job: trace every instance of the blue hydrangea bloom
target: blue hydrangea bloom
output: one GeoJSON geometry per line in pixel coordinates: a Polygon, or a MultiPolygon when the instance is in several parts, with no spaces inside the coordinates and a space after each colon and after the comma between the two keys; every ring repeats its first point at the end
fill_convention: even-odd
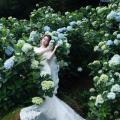
{"type": "Polygon", "coordinates": [[[73,30],[72,26],[67,26],[67,31],[69,31],[73,30]]]}
{"type": "Polygon", "coordinates": [[[13,54],[14,50],[11,46],[7,47],[5,50],[5,54],[9,56],[11,56],[13,54]]]}
{"type": "Polygon", "coordinates": [[[109,20],[113,20],[116,16],[118,14],[114,11],[111,11],[107,16],[108,21],[109,20]]]}
{"type": "Polygon", "coordinates": [[[59,40],[60,39],[61,39],[65,38],[64,34],[60,33],[58,35],[59,40]]]}
{"type": "Polygon", "coordinates": [[[14,60],[12,56],[11,58],[7,59],[4,63],[4,68],[8,70],[12,68],[14,64],[14,60]]]}
{"type": "Polygon", "coordinates": [[[113,41],[112,40],[108,40],[106,43],[106,45],[110,46],[113,45],[113,41]]]}
{"type": "Polygon", "coordinates": [[[77,23],[75,21],[73,21],[69,23],[71,27],[72,25],[72,27],[75,26],[77,23]]]}
{"type": "Polygon", "coordinates": [[[68,28],[65,27],[57,29],[57,32],[62,33],[67,31],[67,29],[68,28]]]}
{"type": "Polygon", "coordinates": [[[45,26],[44,29],[45,32],[50,31],[50,27],[49,26],[45,26]]]}

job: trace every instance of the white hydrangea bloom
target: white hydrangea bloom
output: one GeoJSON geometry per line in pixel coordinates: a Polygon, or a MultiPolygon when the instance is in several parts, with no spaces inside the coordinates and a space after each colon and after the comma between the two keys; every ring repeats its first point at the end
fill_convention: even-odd
{"type": "Polygon", "coordinates": [[[104,100],[101,94],[99,94],[96,99],[95,105],[98,106],[100,104],[104,103],[104,100]]]}
{"type": "Polygon", "coordinates": [[[48,75],[48,73],[44,71],[41,71],[40,76],[43,77],[47,75],[48,75]]]}
{"type": "Polygon", "coordinates": [[[116,39],[115,38],[114,43],[115,45],[119,45],[120,44],[120,40],[116,39]]]}
{"type": "Polygon", "coordinates": [[[114,92],[110,92],[107,94],[107,98],[110,100],[114,100],[116,98],[116,94],[114,92]]]}
{"type": "Polygon", "coordinates": [[[37,31],[35,30],[33,30],[30,34],[28,41],[37,41],[35,40],[39,39],[39,35],[37,31]]]}
{"type": "Polygon", "coordinates": [[[24,43],[23,48],[22,46],[22,51],[26,53],[30,50],[32,50],[32,45],[31,45],[28,43],[24,43]]]}
{"type": "Polygon", "coordinates": [[[82,70],[82,67],[78,67],[77,70],[78,72],[82,72],[83,68],[82,70]]]}
{"type": "Polygon", "coordinates": [[[41,105],[44,101],[42,98],[38,97],[33,97],[32,99],[32,103],[37,105],[41,105]]]}
{"type": "Polygon", "coordinates": [[[114,19],[116,17],[117,13],[115,11],[111,11],[107,16],[107,19],[110,20],[114,19]]]}
{"type": "Polygon", "coordinates": [[[100,77],[100,80],[99,78],[98,85],[101,81],[102,82],[106,83],[107,82],[109,78],[108,75],[104,74],[103,73],[100,77]]]}
{"type": "Polygon", "coordinates": [[[112,92],[120,92],[120,85],[118,84],[116,84],[112,86],[111,91],[112,92]]]}
{"type": "Polygon", "coordinates": [[[34,69],[39,67],[39,62],[36,60],[32,60],[31,68],[33,68],[34,69]]]}
{"type": "Polygon", "coordinates": [[[23,40],[18,40],[17,45],[18,46],[22,47],[25,43],[25,41],[23,40]]]}
{"type": "Polygon", "coordinates": [[[109,66],[112,67],[119,65],[120,65],[120,55],[116,54],[110,59],[112,60],[109,60],[109,66]]]}
{"type": "Polygon", "coordinates": [[[54,87],[54,82],[52,81],[42,81],[41,86],[42,86],[42,90],[44,90],[45,91],[50,89],[54,87]]]}

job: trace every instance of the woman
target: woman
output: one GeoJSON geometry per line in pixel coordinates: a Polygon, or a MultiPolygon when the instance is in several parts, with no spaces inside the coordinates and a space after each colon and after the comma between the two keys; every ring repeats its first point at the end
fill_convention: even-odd
{"type": "Polygon", "coordinates": [[[58,76],[59,67],[56,60],[55,51],[58,49],[59,45],[57,44],[52,51],[50,44],[51,37],[50,35],[46,35],[42,38],[41,42],[41,46],[40,47],[35,49],[35,53],[38,54],[42,55],[44,59],[42,62],[43,66],[41,69],[41,71],[45,72],[50,75],[55,84],[55,87],[54,92],[52,97],[46,97],[45,103],[40,106],[31,106],[27,108],[22,109],[20,115],[21,120],[85,120],[77,114],[74,110],[65,103],[62,101],[57,97],[55,95],[57,92],[59,79],[58,76]],[[38,112],[39,112],[39,115],[36,117],[31,116],[33,115],[31,111],[38,112]],[[24,112],[25,117],[22,117],[22,115],[24,112]]]}

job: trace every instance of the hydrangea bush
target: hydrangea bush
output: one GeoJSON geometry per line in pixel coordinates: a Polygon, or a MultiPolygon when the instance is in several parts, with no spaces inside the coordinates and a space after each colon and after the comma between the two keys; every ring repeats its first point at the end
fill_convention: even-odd
{"type": "MultiPolygon", "coordinates": [[[[94,89],[94,91],[90,91],[91,93],[91,95],[89,99],[90,100],[89,104],[90,108],[90,111],[88,115],[88,119],[107,120],[105,119],[114,120],[112,119],[116,120],[119,119],[120,111],[119,107],[120,108],[119,104],[120,100],[120,83],[119,79],[120,75],[119,76],[120,64],[120,52],[119,46],[120,48],[119,39],[119,32],[120,34],[119,27],[119,22],[120,24],[119,17],[119,9],[120,5],[119,2],[112,1],[114,2],[110,4],[109,3],[108,8],[111,8],[111,11],[104,15],[105,19],[104,19],[106,24],[106,22],[111,26],[109,26],[111,30],[106,32],[104,36],[104,37],[99,43],[95,45],[94,50],[98,55],[98,60],[92,62],[87,65],[92,69],[91,75],[93,76],[94,86],[95,87],[90,89],[94,89]]],[[[107,28],[108,24],[107,26],[104,26],[107,28]]]]}

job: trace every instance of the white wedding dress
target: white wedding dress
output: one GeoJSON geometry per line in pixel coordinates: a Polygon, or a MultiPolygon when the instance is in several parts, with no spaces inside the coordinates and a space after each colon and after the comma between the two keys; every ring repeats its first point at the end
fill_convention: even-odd
{"type": "MultiPolygon", "coordinates": [[[[44,60],[42,61],[43,67],[40,69],[44,72],[46,72],[51,75],[51,77],[53,80],[55,84],[55,86],[54,95],[51,97],[47,97],[46,95],[46,99],[45,101],[42,105],[38,106],[34,105],[29,107],[23,108],[20,113],[20,119],[23,120],[86,120],[84,119],[80,116],[69,106],[61,100],[55,95],[57,92],[59,80],[58,76],[59,66],[57,63],[56,56],[53,56],[51,60],[49,60],[47,59],[49,54],[49,52],[45,52],[43,55],[44,60]],[[34,117],[34,113],[35,114],[38,113],[37,117],[34,117]]],[[[34,51],[37,53],[37,50],[34,51]]]]}

